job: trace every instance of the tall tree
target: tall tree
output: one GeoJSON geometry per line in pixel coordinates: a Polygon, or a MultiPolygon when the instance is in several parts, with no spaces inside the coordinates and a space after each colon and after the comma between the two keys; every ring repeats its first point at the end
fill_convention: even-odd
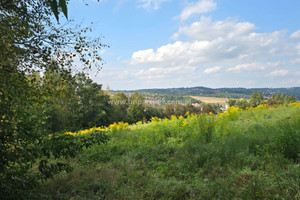
{"type": "Polygon", "coordinates": [[[80,112],[81,116],[80,121],[82,125],[82,128],[90,128],[94,126],[104,126],[109,125],[110,121],[111,106],[109,103],[109,96],[105,94],[102,89],[102,85],[98,84],[94,82],[84,74],[77,74],[77,80],[78,84],[77,93],[79,97],[79,102],[80,112]]]}

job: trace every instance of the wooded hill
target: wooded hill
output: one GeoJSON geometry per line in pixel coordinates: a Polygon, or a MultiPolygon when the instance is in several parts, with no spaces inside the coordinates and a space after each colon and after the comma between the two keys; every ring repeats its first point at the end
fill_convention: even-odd
{"type": "MultiPolygon", "coordinates": [[[[180,95],[203,96],[221,97],[232,98],[249,98],[253,92],[260,92],[266,97],[271,97],[273,93],[274,94],[279,94],[283,93],[287,95],[291,95],[295,97],[299,102],[300,98],[300,87],[280,88],[219,88],[215,89],[206,87],[202,87],[201,86],[197,87],[188,87],[174,88],[152,89],[145,89],[135,90],[142,93],[150,93],[148,92],[154,93],[167,94],[180,95]]],[[[129,92],[133,92],[133,90],[124,90],[120,91],[112,91],[115,92],[123,92],[127,93],[129,92]]]]}

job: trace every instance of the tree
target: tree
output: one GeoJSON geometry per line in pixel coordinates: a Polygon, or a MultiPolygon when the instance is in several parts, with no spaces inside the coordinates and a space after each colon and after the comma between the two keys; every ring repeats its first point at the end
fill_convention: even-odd
{"type": "Polygon", "coordinates": [[[175,104],[174,107],[174,115],[178,116],[183,115],[185,115],[186,111],[185,106],[180,104],[175,104]]]}
{"type": "Polygon", "coordinates": [[[60,11],[62,11],[65,17],[68,18],[68,15],[67,4],[66,0],[59,0],[57,3],[57,0],[48,0],[48,4],[50,4],[51,8],[51,9],[57,20],[58,22],[59,20],[59,15],[60,11]]]}
{"type": "Polygon", "coordinates": [[[269,101],[272,102],[272,105],[278,105],[287,104],[291,103],[296,102],[296,98],[294,96],[290,96],[286,95],[284,93],[280,94],[273,94],[271,98],[268,99],[268,103],[269,101]]]}
{"type": "MultiPolygon", "coordinates": [[[[0,177],[1,181],[0,190],[0,198],[13,199],[20,199],[27,195],[29,190],[36,186],[41,179],[49,178],[59,171],[70,169],[66,164],[58,162],[48,163],[49,158],[65,158],[74,157],[79,150],[89,145],[93,140],[89,143],[83,142],[88,140],[77,141],[75,137],[63,134],[53,134],[46,125],[48,116],[46,115],[47,111],[45,106],[49,96],[55,97],[56,93],[52,93],[51,87],[47,88],[38,83],[36,73],[40,71],[53,71],[63,74],[71,73],[73,62],[76,57],[82,62],[86,69],[91,68],[93,62],[99,70],[102,63],[98,50],[104,46],[98,38],[89,41],[85,33],[91,29],[86,28],[77,30],[59,27],[52,22],[52,12],[56,12],[53,6],[48,2],[58,2],[54,0],[1,0],[0,5],[0,88],[0,151],[0,177]],[[39,172],[31,171],[33,165],[38,165],[39,172]]],[[[97,142],[104,142],[106,136],[99,134],[97,142]]],[[[60,0],[59,8],[65,13],[64,2],[60,0]]]]}
{"type": "Polygon", "coordinates": [[[211,113],[216,114],[217,113],[215,109],[214,109],[212,105],[208,104],[205,104],[202,109],[203,112],[209,114],[207,113],[211,113]]]}
{"type": "Polygon", "coordinates": [[[285,96],[284,100],[285,104],[287,104],[291,103],[296,102],[296,98],[293,96],[285,96]]]}
{"type": "Polygon", "coordinates": [[[86,75],[81,73],[77,75],[77,83],[78,85],[77,90],[77,94],[79,98],[79,105],[78,105],[80,109],[79,113],[81,114],[80,123],[82,124],[82,128],[90,128],[96,126],[106,126],[110,124],[110,113],[112,108],[109,102],[109,96],[105,94],[101,89],[102,85],[95,83],[89,78],[85,76],[86,75]]]}
{"type": "Polygon", "coordinates": [[[115,93],[115,94],[111,96],[111,104],[113,107],[113,112],[112,121],[116,122],[123,121],[127,121],[127,112],[129,101],[127,96],[122,92],[118,93],[115,93]]]}
{"type": "Polygon", "coordinates": [[[134,123],[139,121],[144,120],[145,116],[145,104],[144,106],[145,97],[143,97],[141,93],[135,92],[130,96],[129,100],[129,104],[130,104],[128,108],[128,122],[130,123],[134,123]]]}
{"type": "Polygon", "coordinates": [[[185,111],[191,113],[189,114],[195,113],[193,114],[197,114],[201,113],[201,109],[199,107],[195,107],[191,104],[187,104],[185,107],[185,111]]]}
{"type": "Polygon", "coordinates": [[[231,99],[228,101],[228,105],[231,107],[236,105],[237,101],[233,99],[231,99]]]}
{"type": "Polygon", "coordinates": [[[267,101],[268,106],[270,107],[276,105],[276,101],[272,98],[269,98],[267,101]]]}
{"type": "Polygon", "coordinates": [[[40,90],[44,92],[42,96],[43,101],[40,112],[43,112],[46,117],[45,126],[48,131],[52,133],[63,131],[75,131],[82,127],[80,127],[78,125],[80,115],[79,114],[79,109],[78,105],[79,99],[76,91],[77,85],[75,77],[69,72],[61,73],[63,72],[57,72],[53,70],[49,69],[43,73],[43,77],[38,74],[37,73],[36,84],[40,86],[40,90]]]}
{"type": "Polygon", "coordinates": [[[166,104],[168,105],[165,105],[164,110],[164,115],[168,118],[172,117],[170,116],[173,115],[175,114],[174,108],[174,105],[170,104],[166,104]]]}
{"type": "Polygon", "coordinates": [[[242,100],[237,101],[236,105],[240,108],[244,110],[248,107],[250,107],[250,105],[246,99],[242,99],[242,100]]]}
{"type": "Polygon", "coordinates": [[[163,118],[164,116],[163,112],[163,108],[159,107],[158,107],[147,105],[145,108],[145,117],[148,122],[152,117],[154,117],[163,118]]]}
{"type": "Polygon", "coordinates": [[[264,102],[264,97],[262,93],[260,92],[253,92],[250,98],[250,106],[252,107],[256,107],[264,102]]]}

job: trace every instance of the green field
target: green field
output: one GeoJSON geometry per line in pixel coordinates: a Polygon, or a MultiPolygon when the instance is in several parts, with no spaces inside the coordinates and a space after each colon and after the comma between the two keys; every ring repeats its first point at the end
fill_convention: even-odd
{"type": "Polygon", "coordinates": [[[69,174],[61,174],[44,184],[36,193],[45,195],[43,199],[96,199],[300,199],[300,167],[299,163],[300,147],[300,107],[296,105],[277,108],[266,108],[262,106],[252,110],[240,111],[236,108],[232,108],[226,113],[215,115],[203,114],[169,119],[171,120],[153,118],[150,123],[127,126],[127,124],[111,125],[109,130],[110,140],[106,145],[94,146],[80,154],[77,159],[71,161],[74,171],[69,174]]]}

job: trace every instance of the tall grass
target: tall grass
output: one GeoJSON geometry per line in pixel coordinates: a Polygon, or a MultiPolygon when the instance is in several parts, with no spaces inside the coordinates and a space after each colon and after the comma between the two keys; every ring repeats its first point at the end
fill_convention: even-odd
{"type": "Polygon", "coordinates": [[[109,132],[111,139],[107,145],[95,146],[81,154],[76,161],[75,171],[69,174],[62,174],[44,185],[38,192],[44,194],[53,199],[179,199],[300,199],[300,193],[299,183],[300,179],[300,108],[293,106],[272,109],[264,107],[253,110],[243,111],[233,108],[224,114],[189,116],[168,120],[153,118],[152,122],[119,128],[115,125],[114,130],[109,132]]]}

